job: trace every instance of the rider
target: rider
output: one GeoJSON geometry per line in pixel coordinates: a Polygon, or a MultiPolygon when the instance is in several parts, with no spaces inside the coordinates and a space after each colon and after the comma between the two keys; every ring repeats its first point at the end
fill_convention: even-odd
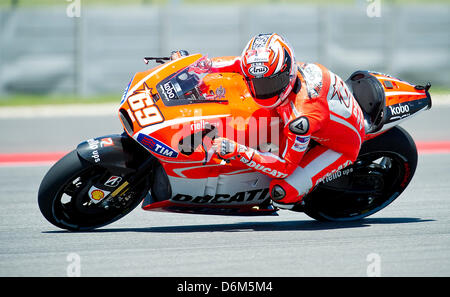
{"type": "Polygon", "coordinates": [[[271,153],[261,152],[226,138],[215,138],[216,153],[223,159],[237,159],[257,171],[275,178],[270,183],[270,194],[274,205],[280,208],[290,209],[296,204],[320,182],[325,178],[349,165],[356,160],[365,135],[363,113],[351,92],[341,78],[321,65],[313,63],[296,63],[293,50],[285,38],[275,33],[260,34],[253,37],[244,49],[242,55],[229,62],[213,60],[211,67],[213,71],[241,73],[244,77],[250,92],[256,103],[263,108],[276,111],[284,125],[282,132],[285,145],[280,156],[271,153]]]}

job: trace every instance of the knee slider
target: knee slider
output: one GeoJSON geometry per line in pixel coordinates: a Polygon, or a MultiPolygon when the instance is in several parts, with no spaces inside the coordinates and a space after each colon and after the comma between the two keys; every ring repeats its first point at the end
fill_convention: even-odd
{"type": "Polygon", "coordinates": [[[279,185],[274,185],[271,192],[271,197],[274,201],[278,201],[282,199],[286,196],[286,191],[279,185]]]}

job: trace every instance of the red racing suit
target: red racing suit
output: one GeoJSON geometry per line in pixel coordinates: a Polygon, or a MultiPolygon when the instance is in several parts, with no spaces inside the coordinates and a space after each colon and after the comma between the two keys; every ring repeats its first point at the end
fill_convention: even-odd
{"type": "MultiPolygon", "coordinates": [[[[257,171],[275,178],[271,181],[270,188],[271,197],[278,206],[289,208],[297,203],[319,183],[329,176],[354,162],[358,156],[365,134],[363,112],[349,89],[341,78],[319,64],[299,63],[297,74],[298,78],[297,86],[280,106],[276,107],[276,112],[283,122],[282,137],[285,146],[280,148],[280,155],[265,153],[250,149],[240,157],[240,161],[257,171]],[[313,140],[317,145],[313,146],[309,143],[313,140]]],[[[239,57],[227,63],[213,60],[212,67],[214,71],[242,73],[239,57]]]]}

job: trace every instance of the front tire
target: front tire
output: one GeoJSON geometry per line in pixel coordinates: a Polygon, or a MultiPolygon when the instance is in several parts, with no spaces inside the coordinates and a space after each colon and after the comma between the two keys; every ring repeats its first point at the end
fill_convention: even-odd
{"type": "Polygon", "coordinates": [[[379,211],[394,201],[404,190],[410,182],[416,170],[418,157],[416,146],[411,136],[403,128],[395,127],[381,135],[364,143],[357,160],[351,165],[342,170],[335,179],[319,185],[314,191],[304,198],[304,205],[299,208],[309,216],[320,221],[352,221],[362,219],[379,211]]]}
{"type": "MultiPolygon", "coordinates": [[[[113,199],[120,199],[120,203],[108,208],[102,207],[100,203],[94,205],[88,195],[89,189],[93,186],[103,184],[105,179],[113,175],[118,175],[117,171],[113,174],[107,169],[97,165],[88,162],[79,157],[75,149],[57,162],[47,173],[41,183],[38,194],[38,202],[40,210],[44,217],[51,223],[57,227],[73,231],[85,231],[94,229],[111,223],[121,218],[133,210],[142,200],[148,192],[149,186],[148,181],[142,181],[130,191],[126,193],[126,197],[116,197],[113,199]]],[[[125,174],[121,178],[126,179],[125,174]]]]}

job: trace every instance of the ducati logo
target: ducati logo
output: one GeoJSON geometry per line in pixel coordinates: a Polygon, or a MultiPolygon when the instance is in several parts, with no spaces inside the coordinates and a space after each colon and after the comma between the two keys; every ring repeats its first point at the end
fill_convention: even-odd
{"type": "Polygon", "coordinates": [[[232,195],[228,194],[217,194],[213,196],[209,195],[203,196],[196,196],[196,197],[186,194],[178,194],[174,196],[171,200],[178,202],[204,203],[220,204],[221,203],[243,203],[243,204],[251,202],[264,200],[268,198],[269,189],[258,189],[242,192],[238,192],[232,195]]]}
{"type": "Polygon", "coordinates": [[[248,156],[245,157],[241,157],[240,161],[250,167],[255,169],[256,170],[272,176],[275,178],[286,178],[288,175],[284,173],[268,167],[266,167],[253,161],[249,161],[248,156]]]}

